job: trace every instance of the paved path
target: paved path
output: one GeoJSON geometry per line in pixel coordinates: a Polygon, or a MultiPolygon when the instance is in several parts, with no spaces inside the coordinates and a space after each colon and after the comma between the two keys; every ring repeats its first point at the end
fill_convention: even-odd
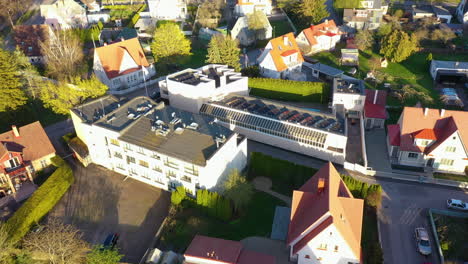
{"type": "Polygon", "coordinates": [[[272,190],[271,189],[272,183],[270,179],[265,177],[257,177],[253,180],[253,184],[255,188],[256,189],[262,191],[271,195],[283,201],[289,206],[291,206],[292,202],[292,201],[291,197],[278,193],[272,190]]]}

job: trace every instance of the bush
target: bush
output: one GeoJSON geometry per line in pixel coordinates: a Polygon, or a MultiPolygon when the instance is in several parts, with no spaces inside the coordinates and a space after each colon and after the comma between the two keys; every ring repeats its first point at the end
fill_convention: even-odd
{"type": "Polygon", "coordinates": [[[181,202],[187,198],[186,192],[184,187],[182,186],[178,186],[175,191],[174,190],[171,194],[171,203],[175,205],[179,205],[181,202]]]}
{"type": "Polygon", "coordinates": [[[9,239],[11,243],[16,243],[25,236],[32,226],[40,221],[60,200],[70,187],[74,180],[73,172],[69,166],[59,157],[53,158],[53,163],[61,165],[48,179],[45,183],[38,188],[33,194],[13,215],[6,223],[7,229],[9,233],[9,239]]]}
{"type": "Polygon", "coordinates": [[[232,208],[231,204],[228,199],[227,199],[215,192],[211,192],[207,190],[198,190],[197,195],[196,204],[201,208],[209,215],[225,221],[229,220],[232,216],[232,208]]]}
{"type": "Polygon", "coordinates": [[[53,156],[55,157],[51,158],[51,162],[54,166],[59,168],[65,166],[67,166],[65,162],[62,158],[58,156],[53,156]]]}
{"type": "Polygon", "coordinates": [[[307,82],[286,80],[265,78],[249,78],[249,82],[248,84],[251,89],[251,94],[257,96],[273,99],[290,101],[305,102],[324,103],[322,104],[328,103],[330,94],[329,87],[326,83],[320,82],[307,82]]]}
{"type": "Polygon", "coordinates": [[[251,78],[255,78],[260,77],[260,71],[258,66],[251,66],[241,69],[241,72],[243,76],[246,76],[251,78]]]}

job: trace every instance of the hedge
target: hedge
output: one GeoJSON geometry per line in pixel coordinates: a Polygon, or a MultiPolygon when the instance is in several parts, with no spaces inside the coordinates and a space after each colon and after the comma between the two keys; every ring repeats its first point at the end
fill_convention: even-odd
{"type": "Polygon", "coordinates": [[[60,200],[74,181],[73,173],[70,167],[60,158],[54,158],[54,164],[62,164],[33,194],[13,215],[6,223],[6,226],[9,233],[9,239],[11,243],[16,243],[22,239],[28,232],[33,225],[38,223],[60,200]]]}
{"type": "Polygon", "coordinates": [[[146,4],[143,4],[136,12],[132,17],[130,20],[130,21],[127,26],[129,28],[134,28],[135,24],[137,23],[140,18],[140,12],[144,11],[146,8],[146,4]]]}
{"type": "Polygon", "coordinates": [[[376,192],[380,194],[382,190],[381,186],[377,184],[374,184],[370,185],[364,182],[362,182],[350,176],[346,175],[341,175],[341,177],[344,182],[355,198],[367,199],[370,193],[376,192]]]}
{"type": "Polygon", "coordinates": [[[262,78],[249,78],[248,84],[250,89],[250,94],[261,97],[280,100],[302,102],[309,102],[327,104],[329,101],[330,90],[328,84],[321,82],[313,82],[295,81],[278,79],[262,78]]]}

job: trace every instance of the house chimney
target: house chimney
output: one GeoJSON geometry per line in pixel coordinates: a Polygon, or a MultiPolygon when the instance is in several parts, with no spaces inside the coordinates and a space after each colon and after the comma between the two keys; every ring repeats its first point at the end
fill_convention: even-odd
{"type": "Polygon", "coordinates": [[[14,124],[12,127],[12,131],[15,137],[16,138],[20,137],[19,131],[18,130],[16,126],[14,124]]]}
{"type": "Polygon", "coordinates": [[[445,113],[445,109],[441,109],[440,116],[443,117],[444,117],[445,113]]]}
{"type": "Polygon", "coordinates": [[[378,94],[378,90],[375,90],[373,101],[373,104],[376,104],[378,94]]]}
{"type": "Polygon", "coordinates": [[[325,180],[324,178],[320,178],[318,179],[317,192],[318,194],[322,193],[325,187],[325,180]]]}
{"type": "Polygon", "coordinates": [[[288,38],[286,35],[283,39],[284,41],[284,45],[287,46],[288,44],[288,38]]]}
{"type": "Polygon", "coordinates": [[[328,19],[325,19],[325,24],[328,24],[328,19]]]}
{"type": "Polygon", "coordinates": [[[425,109],[424,107],[424,116],[427,116],[429,110],[430,109],[426,107],[425,109]]]}

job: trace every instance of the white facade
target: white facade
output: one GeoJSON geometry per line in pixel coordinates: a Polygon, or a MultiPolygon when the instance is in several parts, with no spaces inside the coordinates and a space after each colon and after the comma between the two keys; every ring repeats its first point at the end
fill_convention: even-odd
{"type": "Polygon", "coordinates": [[[340,104],[344,106],[345,110],[350,111],[355,111],[362,112],[363,110],[366,96],[362,94],[358,93],[348,93],[334,92],[333,96],[333,100],[332,104],[334,109],[337,104],[340,104]]]}
{"type": "Polygon", "coordinates": [[[260,56],[258,60],[259,62],[260,74],[265,77],[269,78],[280,79],[295,79],[291,76],[301,73],[302,65],[303,60],[299,50],[295,53],[288,56],[282,56],[278,54],[270,52],[273,48],[271,42],[269,42],[260,56]],[[281,63],[286,65],[286,68],[282,69],[278,69],[277,65],[275,64],[275,60],[272,56],[276,56],[276,60],[281,60],[281,63]]]}
{"type": "Polygon", "coordinates": [[[296,37],[296,41],[301,48],[304,47],[304,50],[308,51],[305,53],[316,53],[322,51],[327,51],[334,50],[336,46],[336,44],[340,41],[341,37],[342,36],[338,34],[333,36],[324,35],[316,36],[315,38],[317,42],[316,44],[312,45],[309,42],[306,37],[304,33],[304,31],[303,31],[296,37]]]}
{"type": "Polygon", "coordinates": [[[171,106],[194,113],[198,112],[203,103],[231,94],[248,95],[248,78],[233,70],[224,65],[218,65],[212,64],[196,69],[188,69],[167,76],[165,80],[159,82],[161,97],[169,100],[171,106]],[[196,83],[189,83],[184,81],[183,78],[189,78],[190,74],[196,81],[196,83]],[[214,76],[210,73],[216,73],[214,76]]]}
{"type": "Polygon", "coordinates": [[[148,0],[148,5],[150,16],[153,18],[160,19],[165,20],[163,19],[172,20],[185,20],[187,17],[187,6],[185,0],[148,0]]]}
{"type": "Polygon", "coordinates": [[[254,12],[255,11],[261,11],[267,15],[271,15],[272,11],[272,5],[271,0],[239,0],[234,9],[234,12],[236,16],[246,16],[246,15],[254,12]]]}
{"type": "Polygon", "coordinates": [[[53,3],[48,5],[40,5],[40,12],[41,16],[45,19],[45,23],[55,29],[66,29],[78,27],[86,27],[88,24],[86,13],[86,9],[75,1],[73,0],[58,0],[53,3]]]}

